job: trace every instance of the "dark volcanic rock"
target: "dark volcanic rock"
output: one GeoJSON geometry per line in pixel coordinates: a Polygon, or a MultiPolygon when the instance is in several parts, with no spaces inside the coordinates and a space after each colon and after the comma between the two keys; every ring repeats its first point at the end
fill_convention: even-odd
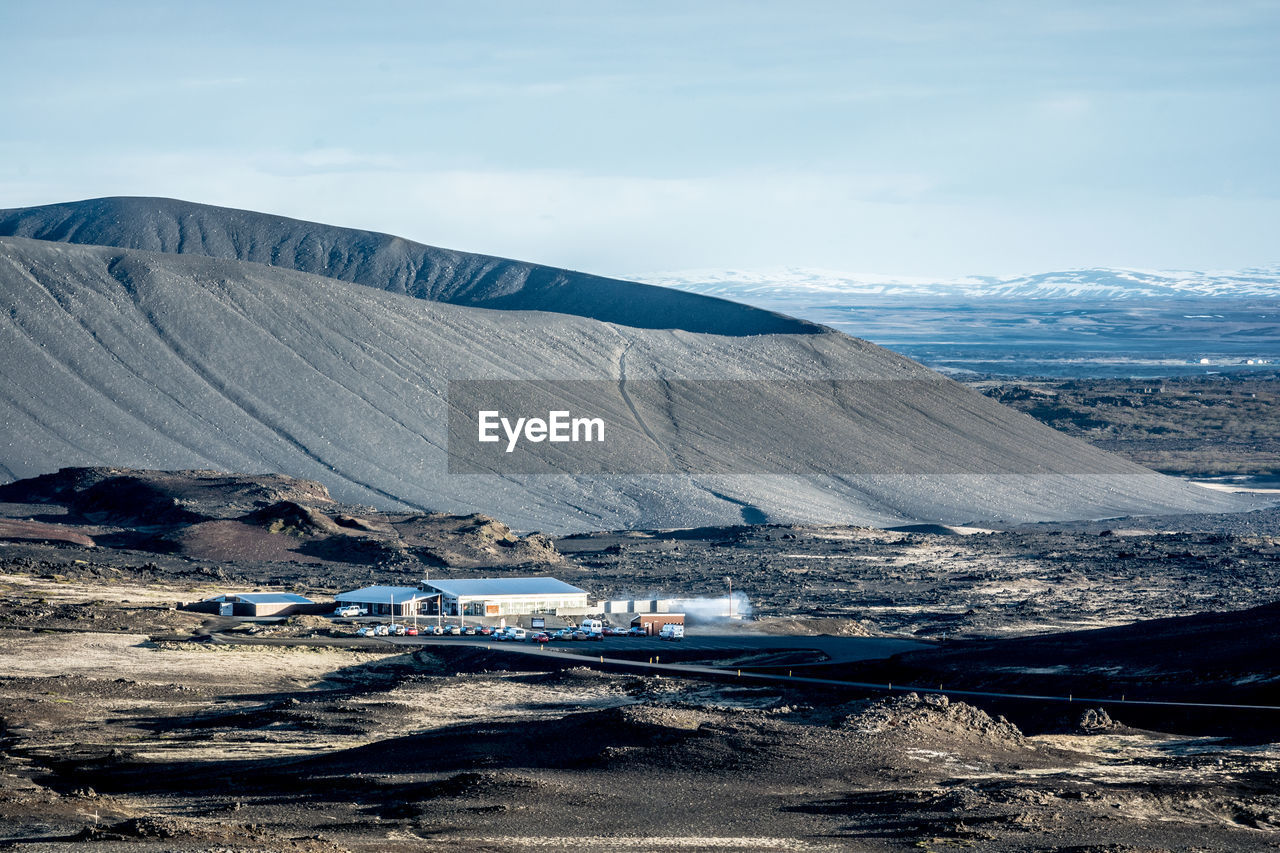
{"type": "Polygon", "coordinates": [[[1080,729],[1087,732],[1097,731],[1112,728],[1115,724],[1109,713],[1103,708],[1091,708],[1081,714],[1078,724],[1080,729]]]}
{"type": "Polygon", "coordinates": [[[182,524],[205,520],[231,518],[247,511],[286,501],[327,504],[333,503],[325,487],[316,482],[277,474],[233,475],[211,470],[155,471],[97,467],[77,468],[73,467],[0,486],[0,501],[60,504],[84,515],[97,515],[113,521],[155,525],[182,524]]]}
{"type": "Polygon", "coordinates": [[[926,739],[945,740],[983,741],[1009,748],[1024,748],[1028,743],[1019,728],[1002,717],[994,719],[983,710],[962,702],[951,702],[946,695],[909,693],[904,696],[872,702],[856,703],[841,725],[866,735],[903,737],[914,740],[926,739]]]}
{"type": "Polygon", "coordinates": [[[507,526],[485,515],[452,516],[445,514],[384,514],[367,507],[337,506],[320,484],[279,475],[231,476],[209,471],[142,471],[122,469],[68,469],[0,487],[8,501],[0,498],[0,539],[96,547],[96,558],[113,551],[170,555],[183,561],[182,572],[196,571],[223,579],[242,576],[265,563],[324,563],[330,582],[342,577],[367,581],[369,566],[391,567],[417,576],[423,565],[440,568],[520,571],[524,568],[564,562],[551,540],[540,534],[518,536],[507,526]],[[189,560],[215,561],[225,566],[191,568],[189,560]],[[41,510],[57,524],[30,518],[41,510]]]}

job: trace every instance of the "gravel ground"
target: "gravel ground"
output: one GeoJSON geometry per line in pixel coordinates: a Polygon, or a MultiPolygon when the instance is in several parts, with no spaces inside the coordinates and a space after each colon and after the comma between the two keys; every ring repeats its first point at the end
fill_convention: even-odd
{"type": "MultiPolygon", "coordinates": [[[[1255,728],[1244,738],[1181,719],[1176,733],[1098,706],[1058,708],[1053,719],[1024,706],[974,705],[948,697],[757,686],[592,671],[568,655],[507,655],[497,649],[226,645],[209,636],[227,625],[174,607],[220,591],[268,586],[319,595],[376,578],[396,582],[422,568],[414,562],[252,560],[140,550],[137,536],[104,548],[119,527],[90,530],[99,546],[24,538],[0,545],[0,846],[26,850],[581,850],[584,844],[622,850],[1272,850],[1280,848],[1279,748],[1255,728]]],[[[1000,532],[771,527],[592,535],[556,540],[550,563],[510,562],[496,572],[556,574],[603,597],[720,595],[727,574],[755,608],[747,627],[769,634],[946,637],[932,649],[860,669],[883,676],[970,667],[972,678],[1022,686],[1056,667],[1148,669],[1145,684],[1228,684],[1264,695],[1276,677],[1266,658],[1269,604],[1280,597],[1280,540],[1266,527],[1177,532],[1149,520],[1091,529],[1039,528],[1000,532]],[[1206,634],[1179,633],[1180,622],[1150,620],[1193,613],[1206,634]],[[1186,655],[1177,642],[1212,636],[1186,655]],[[1175,662],[1186,672],[1173,681],[1159,675],[1175,662]],[[1110,627],[1100,634],[1055,630],[1110,627]]],[[[475,573],[475,557],[509,534],[488,522],[440,520],[411,528],[421,548],[446,535],[461,565],[435,567],[432,577],[475,573]]],[[[285,643],[330,630],[305,619],[258,636],[285,643]]],[[[512,539],[524,553],[548,553],[552,543],[512,539]]],[[[72,522],[45,509],[46,525],[72,522]]]]}

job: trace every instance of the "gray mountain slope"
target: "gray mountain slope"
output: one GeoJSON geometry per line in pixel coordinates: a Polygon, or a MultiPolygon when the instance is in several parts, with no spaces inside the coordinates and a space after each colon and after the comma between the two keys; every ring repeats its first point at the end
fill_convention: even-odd
{"type": "Polygon", "coordinates": [[[330,226],[266,214],[161,198],[115,197],[0,211],[0,235],[257,262],[312,273],[429,300],[499,309],[552,311],[643,328],[680,328],[690,331],[729,335],[818,332],[821,328],[804,321],[716,298],[494,257],[430,247],[385,234],[330,226]]]}
{"type": "MultiPolygon", "coordinates": [[[[521,529],[560,531],[632,527],[672,527],[770,520],[873,524],[1067,519],[1243,508],[1241,501],[1165,478],[1057,433],[887,350],[834,332],[736,337],[628,327],[563,314],[491,310],[427,301],[256,263],[2,237],[0,244],[0,291],[7,309],[0,317],[0,475],[13,480],[76,464],[285,473],[322,481],[342,501],[492,514],[521,529]],[[837,400],[797,383],[778,385],[778,397],[751,411],[711,392],[686,404],[711,417],[750,422],[773,437],[794,468],[789,474],[578,476],[449,473],[446,464],[447,380],[464,378],[627,379],[866,379],[858,418],[837,400]],[[927,456],[931,473],[904,473],[904,458],[927,456]],[[859,461],[852,474],[829,464],[842,456],[859,461]],[[906,401],[888,390],[913,387],[906,401]]],[[[740,449],[712,435],[687,435],[659,400],[625,398],[620,389],[597,401],[629,436],[634,471],[665,470],[663,441],[683,442],[698,458],[731,462],[740,449]]]]}

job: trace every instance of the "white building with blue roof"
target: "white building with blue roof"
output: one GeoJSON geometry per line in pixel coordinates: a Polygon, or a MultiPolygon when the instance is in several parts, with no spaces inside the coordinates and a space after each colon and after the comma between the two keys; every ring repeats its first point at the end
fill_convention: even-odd
{"type": "Polygon", "coordinates": [[[371,616],[382,615],[400,617],[418,615],[471,616],[475,617],[531,614],[582,615],[588,612],[588,595],[586,591],[551,577],[516,577],[512,578],[471,578],[440,580],[425,580],[416,587],[372,586],[335,595],[336,602],[364,607],[371,616]]]}
{"type": "Polygon", "coordinates": [[[444,614],[452,616],[501,616],[527,614],[582,615],[588,611],[588,595],[586,591],[552,577],[519,577],[515,578],[473,578],[423,581],[423,588],[440,596],[444,614]]]}
{"type": "Polygon", "coordinates": [[[417,614],[426,614],[428,610],[425,605],[429,602],[434,604],[438,596],[433,592],[427,592],[417,587],[393,586],[370,586],[337,595],[334,600],[343,605],[356,605],[364,609],[372,616],[411,616],[417,614]]]}

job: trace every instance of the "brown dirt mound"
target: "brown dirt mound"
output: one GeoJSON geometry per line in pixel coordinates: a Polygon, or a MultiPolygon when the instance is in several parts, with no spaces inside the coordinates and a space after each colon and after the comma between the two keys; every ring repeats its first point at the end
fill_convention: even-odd
{"type": "Polygon", "coordinates": [[[314,508],[291,501],[281,501],[254,511],[244,516],[242,520],[250,524],[261,526],[271,533],[299,536],[317,536],[338,533],[343,529],[332,519],[314,508]]]}
{"type": "Polygon", "coordinates": [[[279,562],[300,561],[304,559],[294,550],[300,541],[295,537],[271,533],[268,529],[241,521],[221,520],[193,524],[168,534],[162,539],[177,553],[190,558],[223,562],[246,561],[272,561],[279,562]]]}
{"type": "Polygon", "coordinates": [[[52,542],[62,541],[89,547],[95,547],[95,542],[91,537],[73,527],[62,525],[20,520],[0,519],[0,539],[11,539],[52,542]]]}

